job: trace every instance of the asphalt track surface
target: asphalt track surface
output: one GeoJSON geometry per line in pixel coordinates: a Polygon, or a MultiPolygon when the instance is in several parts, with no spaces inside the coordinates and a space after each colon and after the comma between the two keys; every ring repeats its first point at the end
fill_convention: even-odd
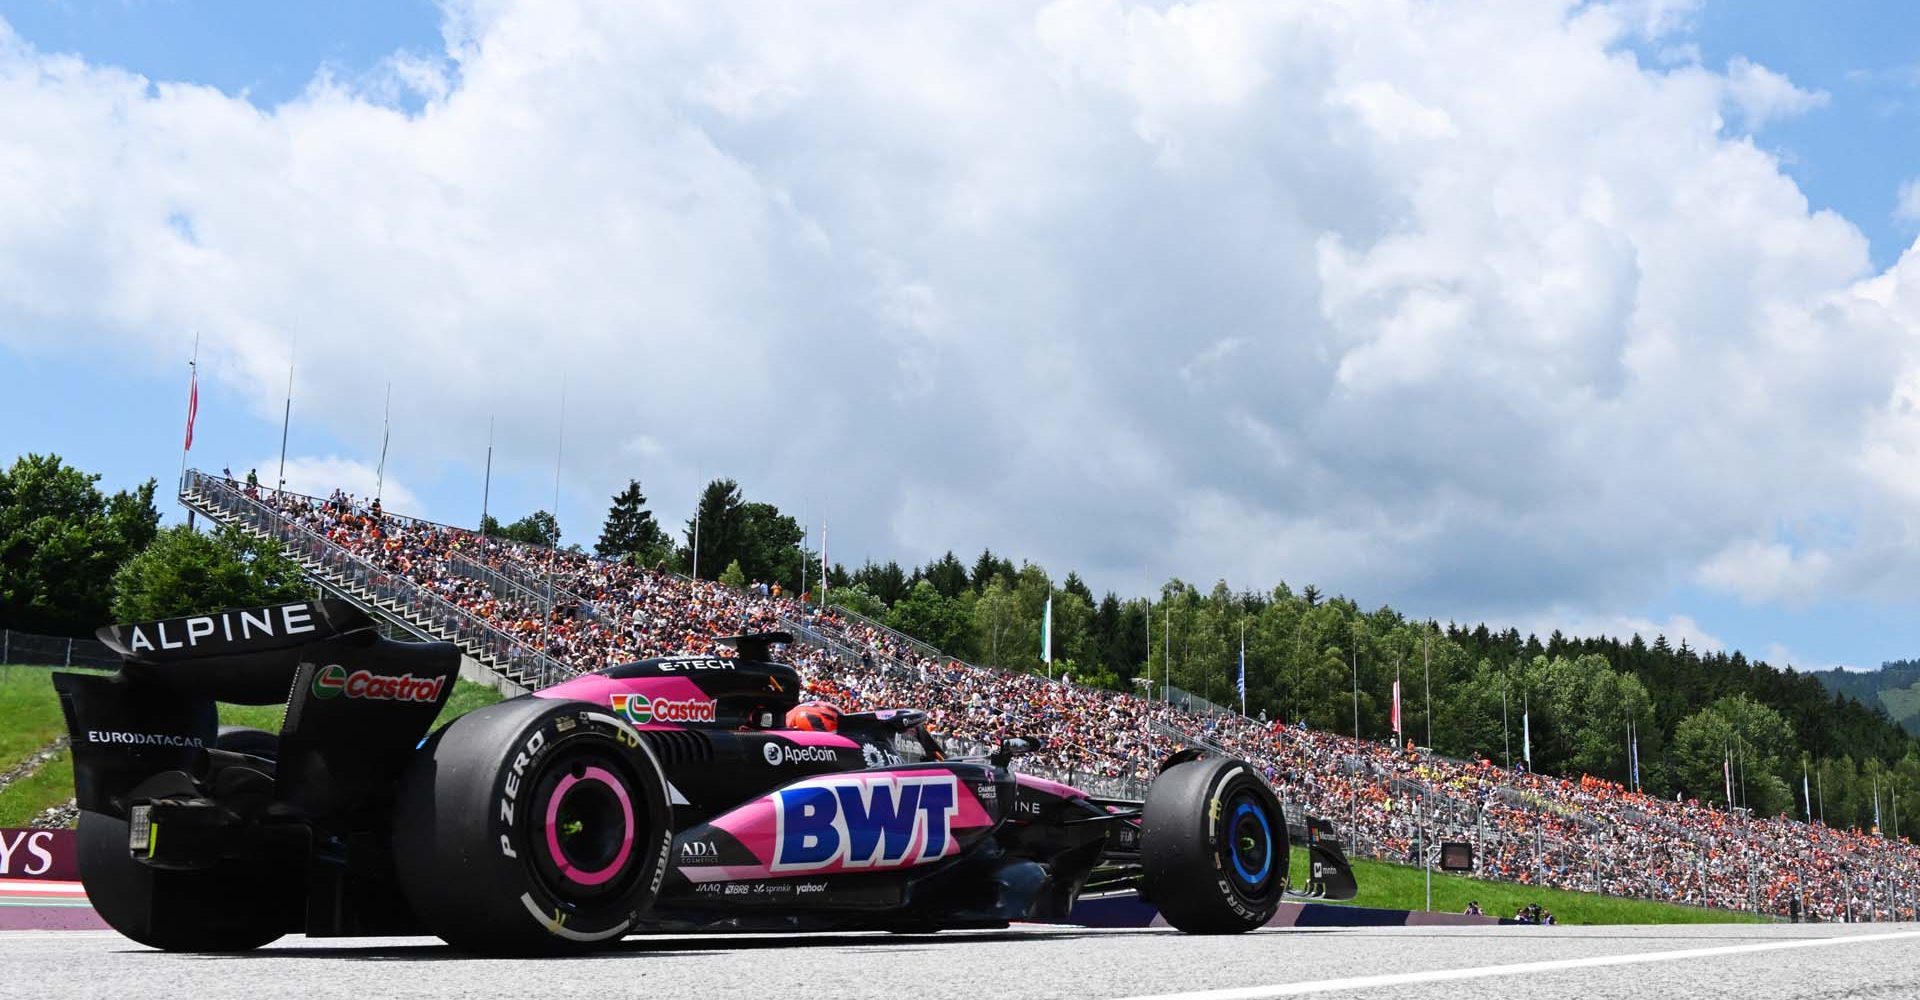
{"type": "Polygon", "coordinates": [[[1022,927],[1002,932],[945,933],[925,936],[826,935],[633,938],[593,957],[558,960],[475,960],[427,939],[286,940],[244,956],[167,955],[140,948],[110,932],[0,932],[0,997],[302,997],[504,997],[527,998],[622,997],[885,998],[1180,997],[1184,1000],[1231,1000],[1304,995],[1365,1000],[1492,997],[1557,998],[1920,998],[1920,925],[1529,928],[1271,929],[1234,938],[1196,938],[1161,929],[1115,930],[1022,927]]]}

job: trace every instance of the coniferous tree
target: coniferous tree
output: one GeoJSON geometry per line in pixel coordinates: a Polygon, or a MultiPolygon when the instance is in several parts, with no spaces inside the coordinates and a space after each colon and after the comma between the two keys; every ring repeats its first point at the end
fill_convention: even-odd
{"type": "Polygon", "coordinates": [[[664,555],[671,542],[647,506],[647,500],[637,480],[630,480],[626,488],[614,495],[601,535],[595,547],[596,554],[604,558],[636,558],[643,562],[653,562],[664,555]]]}

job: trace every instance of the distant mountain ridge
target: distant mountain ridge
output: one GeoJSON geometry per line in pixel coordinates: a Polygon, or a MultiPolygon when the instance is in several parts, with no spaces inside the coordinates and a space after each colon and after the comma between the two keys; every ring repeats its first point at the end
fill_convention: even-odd
{"type": "Polygon", "coordinates": [[[1909,734],[1920,737],[1920,660],[1897,660],[1884,663],[1878,670],[1854,671],[1839,668],[1810,672],[1830,691],[1836,694],[1851,696],[1870,706],[1880,706],[1909,734]]]}

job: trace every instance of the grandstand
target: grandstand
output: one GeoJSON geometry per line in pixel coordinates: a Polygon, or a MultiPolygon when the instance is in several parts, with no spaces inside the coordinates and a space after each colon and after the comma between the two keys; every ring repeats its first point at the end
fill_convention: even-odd
{"type": "Polygon", "coordinates": [[[1443,841],[1472,843],[1477,876],[1520,883],[1821,920],[1914,919],[1920,896],[1920,852],[1907,843],[1780,817],[1768,818],[1655,799],[1595,777],[1557,778],[1435,756],[1423,751],[1221,714],[964,663],[872,619],[652,569],[533,547],[382,511],[342,492],[325,499],[258,489],[191,471],[182,481],[181,500],[203,516],[282,543],[322,587],[416,636],[454,641],[468,654],[470,672],[492,675],[511,689],[538,688],[581,671],[646,657],[679,653],[725,653],[716,636],[784,628],[800,640],[787,653],[814,693],[856,710],[901,705],[927,708],[934,727],[959,748],[982,747],[1014,735],[1040,735],[1047,749],[1020,763],[1101,794],[1136,798],[1161,759],[1182,745],[1207,744],[1261,766],[1295,819],[1309,813],[1334,820],[1356,855],[1417,863],[1443,841]]]}

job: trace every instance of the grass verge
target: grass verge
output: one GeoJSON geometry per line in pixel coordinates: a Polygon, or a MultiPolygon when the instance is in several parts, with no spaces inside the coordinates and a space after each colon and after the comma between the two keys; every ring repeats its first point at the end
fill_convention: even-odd
{"type": "Polygon", "coordinates": [[[27,827],[32,820],[51,807],[63,804],[73,798],[74,792],[70,752],[63,750],[35,772],[0,789],[0,828],[27,827]]]}
{"type": "Polygon", "coordinates": [[[49,679],[52,671],[40,667],[0,666],[0,771],[5,771],[65,733],[65,721],[49,679]]]}
{"type": "MultiPolygon", "coordinates": [[[[1757,923],[1763,919],[1751,913],[1702,908],[1465,877],[1434,872],[1433,877],[1433,909],[1438,912],[1463,913],[1469,901],[1478,901],[1485,914],[1510,918],[1524,906],[1536,902],[1553,913],[1560,924],[1757,923]]],[[[1418,911],[1426,908],[1424,873],[1420,868],[1374,861],[1355,861],[1353,866],[1360,894],[1347,905],[1418,911]]],[[[1294,873],[1308,870],[1304,850],[1293,850],[1294,873]]]]}

